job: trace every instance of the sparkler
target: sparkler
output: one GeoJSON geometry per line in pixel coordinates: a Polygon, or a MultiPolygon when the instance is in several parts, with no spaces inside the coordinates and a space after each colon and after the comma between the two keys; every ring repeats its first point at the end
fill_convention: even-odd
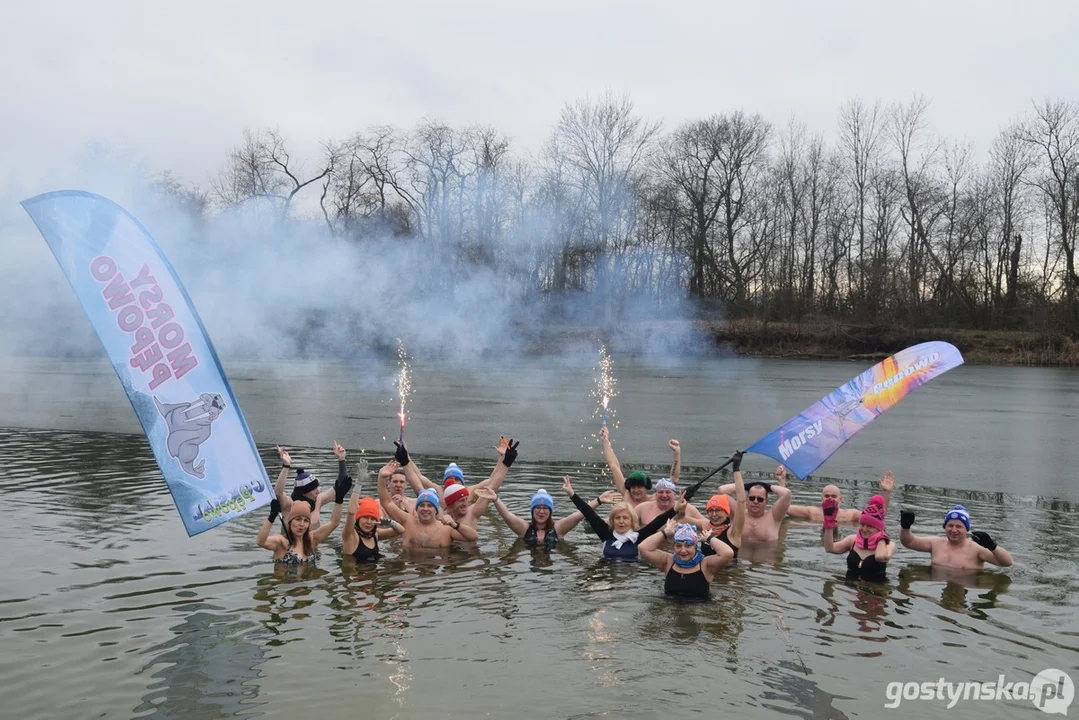
{"type": "Polygon", "coordinates": [[[602,426],[606,427],[608,422],[609,401],[616,395],[615,387],[616,383],[613,372],[613,361],[605,346],[600,346],[599,376],[597,380],[597,389],[593,395],[601,399],[602,426]]]}
{"type": "Polygon", "coordinates": [[[399,373],[395,383],[399,398],[399,410],[398,414],[400,431],[399,442],[403,445],[406,422],[406,402],[412,391],[411,380],[411,370],[403,344],[398,337],[398,347],[399,373]]]}

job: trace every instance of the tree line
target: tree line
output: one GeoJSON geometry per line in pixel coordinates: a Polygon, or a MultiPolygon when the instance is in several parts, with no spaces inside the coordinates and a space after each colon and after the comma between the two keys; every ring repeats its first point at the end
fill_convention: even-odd
{"type": "Polygon", "coordinates": [[[832,143],[793,121],[779,128],[758,115],[736,111],[685,122],[669,132],[639,116],[629,97],[610,95],[566,104],[540,153],[516,154],[508,137],[491,127],[455,128],[430,119],[409,130],[379,125],[322,145],[320,157],[297,161],[279,131],[248,131],[205,191],[177,189],[198,213],[271,197],[284,217],[296,212],[300,193],[332,235],[360,244],[375,238],[422,244],[456,263],[497,268],[539,296],[595,291],[614,304],[642,295],[659,304],[692,297],[706,313],[794,322],[821,320],[930,327],[1011,328],[1079,332],[1079,276],[1076,269],[1076,239],[1079,226],[1079,105],[1065,101],[1044,101],[1000,132],[981,159],[970,144],[940,138],[927,125],[928,102],[921,96],[894,107],[852,100],[839,109],[837,138],[832,143]]]}

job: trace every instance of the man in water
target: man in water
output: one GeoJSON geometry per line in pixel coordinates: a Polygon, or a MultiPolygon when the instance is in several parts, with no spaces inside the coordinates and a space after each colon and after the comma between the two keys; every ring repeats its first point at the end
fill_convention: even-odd
{"type": "MultiPolygon", "coordinates": [[[[652,498],[639,504],[634,508],[643,526],[647,525],[660,515],[674,508],[679,499],[676,486],[671,478],[662,478],[656,484],[656,491],[652,498]]],[[[708,520],[692,504],[685,507],[685,522],[694,524],[701,528],[708,526],[708,520]]]]}
{"type": "MultiPolygon", "coordinates": [[[[652,488],[652,483],[648,475],[642,471],[635,471],[628,476],[624,476],[620,463],[612,447],[608,427],[603,425],[600,431],[600,435],[604,457],[611,472],[612,479],[618,491],[623,494],[625,502],[636,510],[640,504],[654,500],[654,496],[650,497],[647,492],[652,488]]],[[[676,439],[670,439],[667,446],[672,450],[673,458],[669,480],[676,487],[680,474],[680,442],[676,439]]],[[[642,524],[648,523],[642,517],[642,524]]]]}
{"type": "MultiPolygon", "coordinates": [[[[820,506],[801,506],[791,505],[787,511],[787,516],[793,519],[806,520],[816,523],[823,523],[823,514],[820,506]]],[[[840,524],[858,524],[861,513],[857,508],[838,509],[838,516],[836,522],[840,524]]],[[[895,481],[894,473],[887,471],[881,479],[880,484],[881,495],[885,500],[886,504],[890,502],[890,495],[894,489],[895,481]]],[[[821,501],[832,499],[841,505],[842,499],[840,489],[834,485],[826,485],[821,491],[821,501]]],[[[786,488],[787,471],[783,465],[779,465],[775,473],[779,485],[786,488]]]]}
{"type": "Polygon", "coordinates": [[[972,532],[967,536],[971,526],[969,512],[961,505],[955,505],[945,516],[943,524],[945,537],[915,536],[910,529],[915,522],[915,512],[905,509],[901,510],[901,527],[900,540],[903,546],[912,550],[931,553],[931,566],[970,570],[982,570],[986,562],[1002,567],[1010,567],[1014,562],[1009,552],[995,543],[989,534],[983,531],[972,532]]]}
{"type": "MultiPolygon", "coordinates": [[[[414,505],[415,501],[404,494],[408,485],[408,479],[406,474],[400,467],[390,478],[388,484],[392,500],[401,510],[411,513],[414,505]]],[[[382,518],[388,520],[389,518],[388,513],[382,508],[382,518]]]]}
{"type": "Polygon", "coordinates": [[[442,487],[436,485],[423,475],[412,461],[406,448],[402,444],[397,444],[395,459],[402,467],[413,487],[419,492],[428,489],[434,490],[438,495],[455,521],[473,528],[477,528],[479,518],[484,514],[490,501],[480,496],[475,495],[475,490],[485,487],[497,493],[507,476],[510,468],[518,455],[517,447],[520,443],[500,436],[499,444],[494,447],[500,456],[500,460],[488,478],[469,489],[464,485],[464,473],[456,463],[451,463],[444,471],[442,487]]]}
{"type": "Polygon", "coordinates": [[[447,548],[455,541],[462,542],[474,542],[479,538],[476,529],[455,520],[447,514],[439,515],[440,497],[434,489],[425,489],[418,495],[413,513],[404,512],[392,500],[386,482],[399,467],[398,462],[394,460],[379,470],[377,482],[379,499],[392,518],[404,527],[403,541],[404,547],[423,548],[447,548]]]}
{"type": "MultiPolygon", "coordinates": [[[[753,482],[745,485],[747,505],[746,517],[742,533],[742,542],[744,547],[774,543],[778,541],[780,534],[780,526],[787,513],[791,500],[791,491],[782,485],[773,485],[762,482],[753,482]],[[773,505],[768,507],[768,494],[775,494],[777,499],[773,505]]],[[[719,487],[719,494],[734,496],[737,488],[733,482],[719,487]]],[[[732,472],[739,472],[743,453],[735,452],[732,472]]]]}

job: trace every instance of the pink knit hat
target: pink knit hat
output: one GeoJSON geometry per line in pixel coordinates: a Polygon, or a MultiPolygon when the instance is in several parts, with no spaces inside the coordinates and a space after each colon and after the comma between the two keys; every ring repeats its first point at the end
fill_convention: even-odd
{"type": "Polygon", "coordinates": [[[880,531],[885,530],[885,520],[886,506],[885,499],[880,495],[875,495],[870,498],[868,503],[863,510],[859,519],[860,524],[868,525],[880,531]]]}

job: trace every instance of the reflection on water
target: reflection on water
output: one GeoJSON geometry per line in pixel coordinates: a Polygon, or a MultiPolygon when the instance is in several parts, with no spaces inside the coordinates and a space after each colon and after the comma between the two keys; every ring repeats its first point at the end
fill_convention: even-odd
{"type": "MultiPolygon", "coordinates": [[[[319,713],[331,717],[498,717],[526,711],[544,717],[695,715],[734,711],[749,717],[863,717],[880,711],[891,681],[994,679],[1002,672],[1021,681],[1050,666],[1075,671],[1079,662],[1075,553],[1079,522],[1070,505],[1021,496],[949,492],[913,484],[897,488],[892,506],[917,510],[916,532],[933,533],[943,510],[958,501],[1016,557],[1016,567],[970,574],[930,569],[927,555],[899,549],[884,586],[847,581],[843,559],[822,551],[818,527],[786,524],[782,542],[759,557],[744,551],[738,564],[718,575],[711,603],[679,605],[662,596],[663,575],[646,565],[604,564],[596,536],[578,527],[552,553],[529,551],[492,511],[480,524],[480,543],[447,551],[403,551],[397,541],[384,542],[386,561],[375,567],[339,560],[340,535],[325,543],[313,568],[277,566],[253,543],[263,512],[194,538],[186,537],[143,438],[105,434],[0,430],[1,493],[22,533],[0,593],[0,681],[6,716],[214,718],[319,713]],[[65,678],[61,683],[41,683],[42,676],[65,678]]],[[[555,487],[570,466],[521,460],[500,494],[511,508],[523,513],[536,486],[555,487]]],[[[876,490],[868,483],[841,483],[847,503],[858,505],[876,490]]],[[[1016,708],[996,704],[978,709],[981,717],[1012,717],[1016,708]]],[[[819,483],[795,487],[799,503],[819,497],[819,483]]],[[[945,707],[922,703],[916,716],[945,717],[945,707]]],[[[464,459],[464,472],[479,475],[491,462],[464,459]]],[[[601,489],[593,473],[583,474],[581,494],[601,489]]],[[[332,475],[331,456],[311,464],[315,471],[332,475]]]]}

